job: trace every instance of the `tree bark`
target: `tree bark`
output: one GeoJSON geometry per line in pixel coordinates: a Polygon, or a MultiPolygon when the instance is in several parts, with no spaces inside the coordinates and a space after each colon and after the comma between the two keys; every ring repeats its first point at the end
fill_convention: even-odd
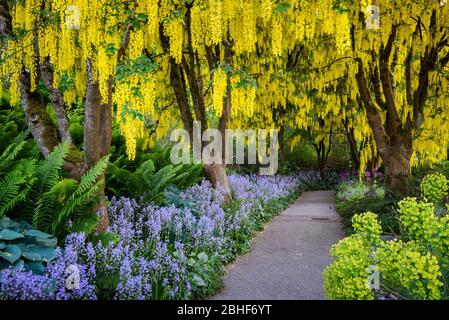
{"type": "Polygon", "coordinates": [[[0,36],[3,37],[7,36],[11,31],[12,27],[12,19],[9,10],[7,0],[0,0],[0,36]]]}
{"type": "Polygon", "coordinates": [[[66,112],[64,108],[65,103],[64,101],[63,94],[60,89],[53,87],[53,72],[50,63],[48,59],[45,61],[39,64],[39,69],[41,78],[45,86],[49,93],[51,102],[56,115],[58,132],[60,137],[63,142],[67,142],[71,145],[72,140],[69,129],[69,123],[66,112]]]}
{"type": "Polygon", "coordinates": [[[392,193],[401,197],[405,197],[412,194],[411,181],[410,163],[412,152],[412,134],[411,130],[404,130],[398,119],[395,109],[394,102],[391,97],[392,93],[388,83],[389,79],[384,76],[382,81],[387,93],[390,97],[386,99],[386,103],[382,106],[387,109],[385,124],[382,120],[380,113],[371,98],[361,60],[359,60],[359,70],[356,76],[358,85],[361,103],[365,106],[368,122],[372,130],[379,154],[384,164],[385,170],[385,186],[388,191],[388,195],[392,193]]]}
{"type": "Polygon", "coordinates": [[[21,105],[24,112],[27,125],[42,154],[46,158],[59,143],[58,135],[50,117],[46,111],[43,99],[38,92],[31,92],[30,87],[30,73],[23,67],[20,78],[21,105]]]}
{"type": "Polygon", "coordinates": [[[383,160],[385,168],[385,186],[388,192],[402,196],[407,196],[412,194],[413,192],[411,181],[411,172],[410,161],[412,153],[411,148],[406,148],[398,147],[394,149],[388,154],[383,155],[383,160]]]}
{"type": "Polygon", "coordinates": [[[357,147],[357,142],[354,135],[354,128],[349,128],[347,122],[342,123],[344,126],[347,139],[350,150],[351,158],[354,163],[355,166],[358,167],[360,166],[360,158],[359,151],[357,147]]]}
{"type": "Polygon", "coordinates": [[[214,188],[222,190],[225,194],[227,202],[229,199],[230,201],[230,189],[227,175],[225,166],[220,164],[212,164],[210,165],[205,165],[205,172],[208,179],[214,187],[214,188]]]}
{"type": "MultiPolygon", "coordinates": [[[[110,143],[110,137],[112,133],[112,119],[106,119],[111,112],[109,103],[106,105],[103,104],[98,82],[93,80],[92,73],[92,68],[91,61],[87,59],[88,81],[86,93],[84,120],[84,138],[83,142],[84,152],[84,164],[83,173],[91,168],[105,155],[109,153],[110,143]]],[[[97,227],[97,234],[106,231],[109,225],[109,217],[105,195],[105,185],[101,184],[98,194],[100,201],[94,203],[93,212],[100,213],[100,221],[97,227]]],[[[104,179],[104,173],[99,179],[104,179]]]]}
{"type": "MultiPolygon", "coordinates": [[[[190,32],[189,31],[187,39],[187,51],[183,57],[180,66],[170,57],[170,83],[174,91],[177,104],[180,112],[184,127],[190,134],[191,140],[193,136],[193,115],[190,107],[192,107],[196,120],[201,122],[202,133],[207,129],[207,122],[206,107],[203,90],[203,81],[199,64],[200,62],[192,47],[192,41],[190,32]],[[188,85],[188,91],[185,79],[187,79],[188,85]]],[[[231,194],[224,164],[213,164],[211,165],[205,165],[205,170],[206,176],[215,188],[221,188],[226,195],[226,199],[230,199],[231,194]]],[[[224,105],[224,114],[220,120],[219,128],[223,132],[227,128],[230,117],[230,98],[228,103],[224,105]]],[[[169,52],[169,39],[164,35],[162,23],[159,27],[159,33],[162,45],[165,52],[169,52]]],[[[186,28],[190,31],[191,16],[191,9],[192,5],[187,4],[186,21],[186,28]]],[[[226,95],[230,97],[229,90],[226,95]]],[[[215,59],[218,57],[208,57],[215,59]]],[[[212,63],[212,59],[208,62],[212,63]]]]}
{"type": "Polygon", "coordinates": [[[285,125],[280,125],[279,134],[279,139],[278,137],[279,143],[279,153],[280,159],[279,157],[281,169],[285,164],[286,159],[285,150],[285,146],[284,142],[285,138],[285,125]]]}

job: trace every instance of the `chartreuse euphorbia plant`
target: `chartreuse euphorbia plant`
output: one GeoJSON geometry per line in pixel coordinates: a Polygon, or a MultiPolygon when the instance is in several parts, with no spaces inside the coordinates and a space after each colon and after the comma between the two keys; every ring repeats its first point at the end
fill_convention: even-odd
{"type": "MultiPolygon", "coordinates": [[[[402,228],[402,240],[385,241],[380,238],[382,230],[375,214],[369,212],[361,215],[355,215],[352,220],[355,233],[332,247],[331,254],[334,262],[324,271],[325,289],[327,297],[335,299],[373,299],[378,294],[392,294],[399,298],[426,299],[439,299],[447,296],[447,268],[449,261],[449,218],[448,214],[441,216],[436,213],[435,206],[425,198],[421,201],[415,198],[407,198],[398,203],[399,218],[402,228]],[[372,287],[369,280],[374,270],[378,270],[379,288],[372,287]]],[[[422,186],[422,190],[428,190],[427,183],[436,177],[432,175],[425,178],[422,186]]],[[[443,185],[435,194],[447,193],[447,188],[443,185]]]]}

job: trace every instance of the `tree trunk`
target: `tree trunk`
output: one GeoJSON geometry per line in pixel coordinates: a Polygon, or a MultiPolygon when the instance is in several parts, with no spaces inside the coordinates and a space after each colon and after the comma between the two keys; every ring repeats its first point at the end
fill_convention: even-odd
{"type": "MultiPolygon", "coordinates": [[[[202,126],[200,131],[204,132],[207,128],[207,122],[206,107],[203,90],[203,83],[199,59],[193,50],[192,43],[191,34],[188,32],[187,43],[187,53],[183,56],[181,64],[177,64],[174,59],[170,58],[170,83],[174,91],[177,104],[180,111],[182,121],[185,129],[189,131],[191,139],[193,138],[193,116],[191,106],[195,115],[195,120],[200,121],[202,126]],[[186,79],[190,87],[187,89],[186,79]]],[[[213,164],[211,165],[205,165],[205,171],[207,178],[215,188],[221,188],[226,195],[226,199],[230,199],[231,194],[224,164],[213,164]]],[[[224,110],[219,126],[222,133],[227,128],[230,117],[230,99],[224,99],[224,110]]],[[[169,40],[163,32],[163,25],[159,25],[159,34],[164,51],[168,53],[169,47],[169,40]]],[[[187,29],[190,30],[192,4],[187,5],[186,20],[187,29]]],[[[226,55],[229,55],[233,52],[229,50],[226,55]]],[[[230,92],[228,91],[226,96],[230,97],[230,92]]],[[[227,56],[227,60],[233,57],[227,56]]]]}
{"type": "MultiPolygon", "coordinates": [[[[372,99],[369,90],[367,81],[363,67],[362,61],[358,59],[359,70],[356,76],[360,95],[360,103],[364,104],[367,116],[368,122],[372,130],[374,138],[376,142],[378,153],[382,160],[385,168],[385,186],[389,194],[393,194],[403,197],[408,196],[412,194],[410,164],[411,156],[413,152],[412,147],[412,130],[403,128],[398,116],[391,88],[384,89],[386,97],[386,102],[379,101],[378,104],[388,111],[384,122],[372,99]]],[[[386,82],[390,79],[384,75],[381,78],[385,88],[389,86],[386,82]]],[[[371,81],[376,82],[378,78],[373,78],[371,81]]]]}
{"type": "Polygon", "coordinates": [[[358,168],[360,165],[360,160],[359,151],[357,147],[357,142],[354,135],[354,130],[353,128],[349,129],[348,127],[345,127],[346,134],[348,142],[350,149],[351,158],[354,163],[354,166],[358,168]]]}
{"type": "Polygon", "coordinates": [[[48,58],[46,58],[45,61],[39,64],[39,69],[41,78],[45,86],[49,93],[51,102],[56,116],[58,132],[62,142],[68,142],[71,146],[72,140],[69,129],[69,123],[66,112],[64,108],[65,103],[64,101],[63,94],[60,89],[53,87],[53,72],[48,58]]]}
{"type": "Polygon", "coordinates": [[[383,161],[385,168],[385,185],[386,189],[389,194],[394,194],[401,197],[405,197],[410,195],[413,193],[411,181],[411,171],[410,162],[412,151],[410,147],[406,148],[402,146],[396,146],[398,147],[393,147],[389,153],[383,155],[383,161]]]}
{"type": "Polygon", "coordinates": [[[225,166],[220,164],[213,164],[209,165],[205,165],[205,172],[208,179],[211,183],[216,189],[220,189],[225,193],[226,199],[228,202],[230,199],[230,194],[231,194],[227,175],[225,166]]]}
{"type": "Polygon", "coordinates": [[[282,169],[285,164],[286,159],[285,152],[285,147],[284,143],[285,137],[285,126],[283,125],[281,125],[279,131],[279,153],[280,159],[279,157],[280,162],[280,166],[282,169]]]}
{"type": "MultiPolygon", "coordinates": [[[[90,60],[87,61],[88,77],[88,83],[86,93],[84,121],[84,139],[83,143],[84,151],[84,166],[83,171],[85,172],[94,166],[101,158],[109,153],[110,144],[112,133],[112,123],[111,106],[109,102],[105,105],[103,104],[98,82],[93,80],[92,75],[92,66],[90,60]]],[[[99,189],[98,196],[100,200],[93,205],[93,213],[100,213],[100,221],[97,227],[97,234],[106,231],[109,225],[109,218],[105,194],[105,186],[103,182],[99,189]]],[[[104,174],[99,178],[104,180],[104,174]]]]}
{"type": "Polygon", "coordinates": [[[58,135],[56,129],[53,124],[50,117],[46,111],[44,106],[43,99],[38,92],[31,92],[30,87],[30,74],[23,68],[21,73],[19,87],[20,85],[21,103],[27,125],[30,130],[32,135],[44,157],[47,158],[48,156],[59,143],[58,135]]]}
{"type": "Polygon", "coordinates": [[[11,31],[12,27],[12,19],[9,10],[7,0],[0,0],[0,37],[4,37],[8,36],[11,31]]]}

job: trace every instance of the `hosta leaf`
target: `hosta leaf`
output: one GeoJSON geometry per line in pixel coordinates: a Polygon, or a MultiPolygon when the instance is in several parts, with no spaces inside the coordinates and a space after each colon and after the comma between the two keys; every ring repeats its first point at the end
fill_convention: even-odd
{"type": "Polygon", "coordinates": [[[10,229],[5,228],[0,231],[0,240],[13,240],[21,238],[25,238],[24,237],[22,234],[17,232],[10,229]]]}
{"type": "Polygon", "coordinates": [[[22,255],[23,257],[32,261],[35,261],[48,262],[52,261],[55,257],[54,249],[52,248],[45,247],[34,245],[29,245],[26,250],[22,255]]]}
{"type": "Polygon", "coordinates": [[[19,227],[19,223],[16,222],[12,220],[6,216],[4,216],[0,218],[0,228],[6,228],[19,227]]]}
{"type": "Polygon", "coordinates": [[[31,271],[35,274],[41,274],[44,272],[45,268],[42,262],[36,261],[32,261],[34,262],[30,262],[26,263],[24,267],[26,271],[31,271]]]}
{"type": "Polygon", "coordinates": [[[23,269],[24,265],[24,260],[20,259],[19,259],[11,266],[13,270],[18,271],[23,269]]]}
{"type": "Polygon", "coordinates": [[[0,257],[6,260],[10,263],[12,264],[17,261],[20,257],[21,256],[21,252],[20,248],[16,245],[7,245],[5,249],[1,251],[0,252],[0,257]]]}
{"type": "Polygon", "coordinates": [[[46,247],[55,248],[57,245],[57,239],[56,237],[52,237],[47,239],[36,238],[36,241],[37,245],[46,247]]]}
{"type": "Polygon", "coordinates": [[[42,232],[38,230],[29,230],[24,234],[27,236],[35,237],[43,239],[47,239],[51,237],[52,237],[52,235],[42,232]]]}

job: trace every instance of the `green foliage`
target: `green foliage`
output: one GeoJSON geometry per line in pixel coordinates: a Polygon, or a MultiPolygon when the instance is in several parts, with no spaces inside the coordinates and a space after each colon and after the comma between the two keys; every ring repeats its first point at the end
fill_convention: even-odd
{"type": "Polygon", "coordinates": [[[12,220],[5,216],[0,218],[0,270],[6,268],[12,268],[16,270],[23,269],[38,274],[43,273],[46,264],[52,261],[55,257],[55,250],[57,243],[57,239],[49,234],[37,230],[24,221],[17,222],[12,220]]]}
{"type": "Polygon", "coordinates": [[[374,245],[379,244],[380,240],[380,236],[382,231],[381,226],[377,219],[377,215],[371,212],[367,212],[363,214],[357,214],[353,216],[352,221],[353,226],[355,233],[360,235],[369,243],[374,245]]]}
{"type": "Polygon", "coordinates": [[[198,299],[206,298],[216,292],[219,288],[221,284],[221,277],[223,274],[223,267],[220,260],[220,256],[216,254],[210,255],[204,252],[191,252],[187,257],[187,266],[189,274],[188,277],[190,284],[191,282],[192,290],[198,299]]]}
{"type": "Polygon", "coordinates": [[[376,183],[367,183],[363,181],[354,181],[350,180],[342,183],[338,185],[337,192],[337,198],[343,200],[356,201],[364,198],[367,196],[379,198],[383,198],[385,194],[383,187],[376,183]]]}
{"type": "Polygon", "coordinates": [[[447,215],[440,217],[435,213],[435,208],[432,203],[422,202],[419,201],[415,198],[407,198],[400,202],[398,211],[400,215],[400,220],[403,227],[403,234],[407,239],[412,240],[419,244],[421,247],[435,255],[447,265],[449,261],[449,216],[447,215]]]}
{"type": "Polygon", "coordinates": [[[437,204],[442,204],[444,200],[444,197],[447,197],[449,189],[449,181],[443,174],[439,173],[433,173],[435,174],[430,174],[425,177],[422,182],[420,188],[424,199],[437,204]]]}
{"type": "Polygon", "coordinates": [[[35,160],[27,159],[15,160],[16,158],[23,149],[25,142],[26,133],[22,133],[17,136],[13,143],[7,146],[0,157],[0,217],[15,207],[20,203],[24,202],[28,195],[31,189],[31,187],[36,180],[34,176],[35,164],[35,160]]]}
{"type": "Polygon", "coordinates": [[[93,232],[93,227],[97,222],[97,215],[87,216],[85,212],[95,199],[103,180],[101,178],[106,168],[108,161],[107,157],[102,159],[92,168],[82,176],[80,182],[70,178],[66,178],[61,174],[63,162],[69,150],[68,144],[60,144],[46,159],[38,162],[34,159],[16,159],[21,153],[26,143],[27,132],[18,135],[14,142],[5,148],[0,158],[0,216],[15,209],[14,215],[25,219],[35,227],[39,229],[59,236],[68,231],[66,223],[69,219],[74,223],[71,230],[93,232]]]}
{"type": "Polygon", "coordinates": [[[203,169],[202,165],[175,165],[171,164],[169,158],[170,152],[170,148],[161,148],[147,154],[139,159],[142,162],[135,168],[135,163],[131,163],[122,156],[109,165],[106,175],[107,187],[107,192],[119,196],[126,196],[141,200],[143,204],[153,202],[157,204],[162,204],[166,198],[165,191],[168,187],[173,186],[180,188],[184,188],[197,183],[203,178],[203,169]]]}
{"type": "Polygon", "coordinates": [[[382,232],[376,215],[369,212],[362,215],[355,215],[352,220],[355,233],[335,245],[331,251],[333,262],[324,273],[326,297],[334,299],[372,299],[378,295],[391,294],[397,298],[416,299],[438,299],[447,296],[447,272],[449,252],[449,216],[439,218],[435,213],[435,208],[432,203],[420,202],[415,198],[407,198],[398,203],[398,211],[403,229],[403,240],[382,241],[380,236],[382,232]],[[366,284],[369,278],[366,272],[370,266],[374,266],[380,273],[381,288],[378,292],[373,291],[366,284]]]}
{"type": "Polygon", "coordinates": [[[374,299],[374,294],[371,289],[366,285],[369,277],[368,269],[372,262],[370,255],[370,251],[363,237],[359,235],[353,235],[342,240],[331,248],[330,252],[333,262],[331,265],[326,268],[323,274],[324,280],[324,288],[326,297],[332,299],[366,300],[370,300],[374,299]]]}
{"type": "MultiPolygon", "coordinates": [[[[100,186],[103,182],[101,178],[106,169],[108,162],[108,157],[104,157],[93,167],[82,176],[80,182],[73,179],[57,179],[45,184],[45,192],[41,194],[37,201],[37,205],[33,213],[33,225],[49,232],[60,235],[65,232],[72,231],[82,231],[89,233],[93,231],[98,222],[98,218],[95,214],[87,215],[89,205],[93,205],[93,202],[101,200],[95,198],[99,191],[100,186]],[[66,222],[70,219],[73,223],[72,228],[67,229],[66,222]]],[[[59,154],[59,156],[64,156],[64,154],[59,154]]]]}
{"type": "Polygon", "coordinates": [[[392,234],[397,234],[400,232],[399,227],[399,220],[395,211],[395,208],[397,204],[396,200],[392,198],[385,198],[383,188],[377,184],[369,184],[365,182],[346,181],[337,186],[336,201],[336,208],[341,218],[341,222],[345,231],[348,235],[353,233],[352,219],[354,215],[363,213],[368,211],[376,214],[380,222],[383,231],[392,234]]]}
{"type": "Polygon", "coordinates": [[[375,254],[375,260],[382,276],[382,280],[386,285],[393,286],[395,293],[406,298],[433,300],[442,298],[440,291],[443,284],[440,279],[442,275],[440,269],[438,259],[429,252],[425,253],[414,242],[390,241],[378,248],[375,254]]]}

